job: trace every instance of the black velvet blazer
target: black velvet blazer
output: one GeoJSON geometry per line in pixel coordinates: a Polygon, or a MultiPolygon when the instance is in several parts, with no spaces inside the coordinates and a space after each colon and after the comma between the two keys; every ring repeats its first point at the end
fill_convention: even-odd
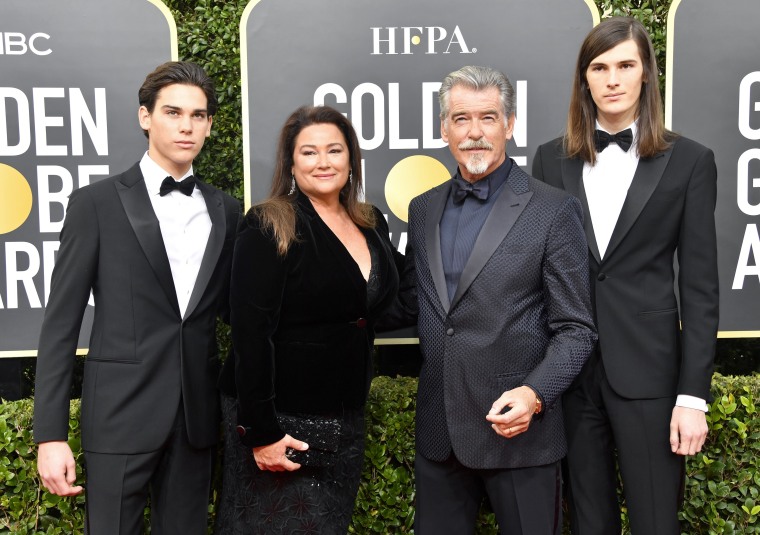
{"type": "Polygon", "coordinates": [[[233,260],[230,303],[234,356],[225,363],[220,382],[221,391],[238,398],[238,423],[247,429],[242,442],[251,447],[274,443],[284,436],[276,420],[277,411],[311,414],[340,414],[343,408],[361,408],[366,400],[372,373],[371,355],[374,341],[374,324],[379,314],[394,300],[398,286],[398,276],[386,221],[378,209],[376,229],[362,229],[369,246],[377,253],[373,264],[380,281],[380,292],[371,307],[367,301],[367,285],[358,266],[342,243],[321,219],[306,196],[299,194],[296,207],[296,228],[298,237],[285,256],[279,256],[272,232],[264,229],[254,209],[249,211],[237,237],[233,260]]]}

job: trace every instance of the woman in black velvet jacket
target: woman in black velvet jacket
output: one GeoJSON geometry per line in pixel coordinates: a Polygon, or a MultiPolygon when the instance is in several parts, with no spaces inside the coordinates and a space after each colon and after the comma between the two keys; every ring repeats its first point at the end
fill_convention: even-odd
{"type": "Polygon", "coordinates": [[[359,201],[362,188],[360,152],[357,137],[349,121],[336,110],[323,106],[298,108],[285,123],[280,137],[271,197],[249,211],[238,233],[234,254],[231,293],[231,318],[234,358],[228,359],[221,377],[225,423],[224,483],[216,528],[217,534],[309,532],[334,535],[347,532],[360,479],[364,444],[363,411],[371,378],[375,320],[397,294],[398,276],[385,219],[376,208],[359,201]],[[341,425],[336,464],[328,467],[297,464],[293,451],[307,451],[306,438],[287,434],[277,417],[286,414],[337,418],[341,425]]]}

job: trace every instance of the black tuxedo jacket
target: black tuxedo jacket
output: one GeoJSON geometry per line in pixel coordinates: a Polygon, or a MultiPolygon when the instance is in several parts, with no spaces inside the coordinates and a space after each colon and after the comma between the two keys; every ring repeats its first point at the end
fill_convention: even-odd
{"type": "Polygon", "coordinates": [[[449,301],[442,263],[439,224],[451,186],[451,180],[415,198],[410,205],[409,232],[402,291],[416,286],[417,299],[405,299],[406,308],[418,314],[418,327],[423,361],[418,390],[416,429],[417,452],[430,460],[443,461],[453,452],[463,465],[477,469],[514,468],[544,465],[558,460],[567,452],[560,396],[576,376],[592,350],[595,339],[588,288],[586,244],[582,226],[580,204],[569,195],[529,177],[513,162],[510,175],[482,228],[463,271],[454,297],[449,301]],[[521,385],[530,385],[544,401],[544,413],[533,421],[528,431],[509,440],[497,435],[485,418],[494,402],[503,392],[521,385]]]}
{"type": "Polygon", "coordinates": [[[198,448],[213,445],[218,437],[218,395],[215,387],[219,368],[215,334],[216,317],[228,307],[227,302],[232,251],[240,212],[239,201],[200,181],[197,185],[205,198],[212,227],[197,279],[185,315],[181,317],[167,253],[138,163],[127,171],[73,192],[61,234],[61,247],[52,277],[51,293],[41,332],[36,378],[34,436],[37,442],[67,439],[70,386],[78,335],[85,307],[91,290],[95,301],[94,320],[84,372],[81,413],[82,447],[92,452],[130,454],[158,450],[169,434],[182,399],[190,444],[198,448]]]}
{"type": "Polygon", "coordinates": [[[717,174],[712,151],[682,136],[666,151],[653,158],[641,158],[604,257],[599,256],[582,180],[583,161],[564,157],[561,139],[542,145],[537,151],[533,165],[533,175],[581,199],[585,215],[585,230],[589,246],[590,277],[602,359],[610,385],[621,396],[633,399],[650,399],[684,394],[708,399],[718,324],[718,281],[714,216],[717,174]],[[677,253],[680,312],[675,293],[674,253],[677,253]]]}

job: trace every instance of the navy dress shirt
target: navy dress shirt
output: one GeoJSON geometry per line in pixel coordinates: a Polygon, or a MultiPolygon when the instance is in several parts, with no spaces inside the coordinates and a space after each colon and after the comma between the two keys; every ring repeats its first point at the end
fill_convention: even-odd
{"type": "MultiPolygon", "coordinates": [[[[488,181],[488,194],[484,201],[473,195],[467,195],[463,201],[458,202],[454,199],[453,188],[450,193],[440,221],[440,229],[442,261],[450,301],[454,297],[461,274],[469,258],[477,238],[496,200],[503,189],[511,170],[512,160],[507,158],[498,168],[477,182],[488,181]]],[[[456,175],[451,179],[466,184],[458,169],[456,175]]]]}

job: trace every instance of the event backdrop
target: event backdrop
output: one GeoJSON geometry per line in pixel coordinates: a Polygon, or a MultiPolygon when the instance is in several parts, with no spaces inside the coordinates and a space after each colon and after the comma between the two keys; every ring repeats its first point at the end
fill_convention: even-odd
{"type": "MultiPolygon", "coordinates": [[[[527,170],[537,146],[563,132],[571,79],[579,43],[600,16],[592,0],[483,0],[474,13],[470,4],[427,0],[412,3],[395,0],[385,2],[322,0],[317,4],[304,0],[251,0],[241,21],[246,205],[263,198],[269,189],[277,134],[286,117],[299,105],[325,103],[337,107],[353,121],[361,138],[367,199],[380,207],[389,220],[394,244],[404,250],[408,201],[417,194],[449,178],[455,164],[440,137],[437,96],[440,81],[449,72],[467,64],[491,65],[506,72],[517,89],[517,124],[507,152],[527,170]]],[[[136,120],[136,92],[145,75],[158,64],[177,57],[176,28],[168,9],[158,0],[3,0],[0,4],[0,357],[34,356],[68,195],[76,188],[125,169],[139,158],[147,145],[136,120]]],[[[721,286],[721,336],[760,337],[760,236],[760,71],[756,51],[760,42],[754,23],[760,16],[760,4],[753,0],[735,0],[729,5],[711,0],[674,0],[670,9],[668,55],[667,124],[715,150],[719,170],[718,227],[721,286]]],[[[90,313],[89,309],[79,346],[85,348],[90,313]]]]}
{"type": "MultiPolygon", "coordinates": [[[[158,0],[1,0],[0,13],[0,357],[35,355],[61,228],[69,194],[77,188],[124,170],[138,160],[148,145],[137,121],[137,91],[146,75],[159,64],[177,57],[176,28],[168,9],[158,0]]],[[[88,308],[78,347],[86,347],[93,307],[88,308]]]]}
{"type": "MultiPolygon", "coordinates": [[[[317,10],[311,0],[252,0],[245,10],[241,24],[246,205],[264,199],[270,188],[278,133],[286,118],[301,104],[329,104],[351,119],[361,143],[366,198],[387,216],[394,245],[403,251],[406,244],[407,206],[413,197],[449,179],[456,165],[440,135],[438,89],[445,75],[467,64],[488,65],[503,71],[515,85],[517,100],[516,127],[506,152],[527,170],[537,146],[563,133],[574,66],[580,43],[599,18],[597,7],[589,0],[482,0],[476,7],[466,2],[415,1],[322,0],[317,10]],[[287,38],[283,40],[283,28],[287,28],[287,38]]],[[[414,341],[413,330],[384,336],[398,342],[414,341]]]]}
{"type": "Polygon", "coordinates": [[[729,3],[706,0],[674,0],[669,11],[668,32],[668,64],[666,100],[666,122],[669,127],[708,146],[715,152],[718,171],[718,198],[716,212],[720,282],[720,335],[724,337],[760,337],[760,238],[757,233],[760,220],[760,35],[756,22],[760,19],[760,3],[756,0],[733,0],[729,3]]]}

